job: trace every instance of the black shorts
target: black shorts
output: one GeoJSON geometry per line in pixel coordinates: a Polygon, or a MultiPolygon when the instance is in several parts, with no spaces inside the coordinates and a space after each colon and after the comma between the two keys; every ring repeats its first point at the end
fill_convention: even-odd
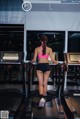
{"type": "Polygon", "coordinates": [[[49,63],[39,63],[37,66],[36,70],[39,70],[43,72],[50,71],[51,70],[50,67],[49,63]]]}

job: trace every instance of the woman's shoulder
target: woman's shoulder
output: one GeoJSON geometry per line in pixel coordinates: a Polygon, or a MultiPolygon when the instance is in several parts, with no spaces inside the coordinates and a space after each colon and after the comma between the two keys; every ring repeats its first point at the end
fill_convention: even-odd
{"type": "Polygon", "coordinates": [[[39,47],[36,47],[35,49],[36,51],[40,49],[40,45],[39,47]]]}
{"type": "Polygon", "coordinates": [[[49,50],[53,50],[51,48],[47,46],[48,51],[49,50]]]}

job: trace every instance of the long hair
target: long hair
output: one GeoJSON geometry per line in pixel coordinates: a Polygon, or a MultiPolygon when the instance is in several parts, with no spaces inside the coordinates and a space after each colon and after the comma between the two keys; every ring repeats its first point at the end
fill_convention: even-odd
{"type": "Polygon", "coordinates": [[[47,36],[46,35],[42,35],[40,39],[42,45],[43,51],[42,49],[43,56],[46,52],[46,44],[48,40],[47,36]]]}

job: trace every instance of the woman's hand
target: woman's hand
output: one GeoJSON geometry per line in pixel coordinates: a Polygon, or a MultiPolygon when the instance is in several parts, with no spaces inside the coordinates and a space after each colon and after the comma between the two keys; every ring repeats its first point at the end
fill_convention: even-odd
{"type": "Polygon", "coordinates": [[[57,65],[58,63],[58,61],[53,62],[57,65]]]}

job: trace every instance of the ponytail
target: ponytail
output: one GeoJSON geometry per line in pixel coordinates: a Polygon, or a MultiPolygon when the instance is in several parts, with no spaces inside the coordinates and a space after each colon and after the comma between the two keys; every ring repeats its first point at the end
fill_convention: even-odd
{"type": "Polygon", "coordinates": [[[43,50],[42,51],[43,55],[47,54],[46,53],[46,43],[48,40],[47,36],[46,35],[42,35],[40,41],[41,39],[42,47],[43,50]]]}
{"type": "Polygon", "coordinates": [[[41,47],[43,47],[42,53],[43,53],[44,56],[46,52],[46,45],[45,45],[41,47]]]}

